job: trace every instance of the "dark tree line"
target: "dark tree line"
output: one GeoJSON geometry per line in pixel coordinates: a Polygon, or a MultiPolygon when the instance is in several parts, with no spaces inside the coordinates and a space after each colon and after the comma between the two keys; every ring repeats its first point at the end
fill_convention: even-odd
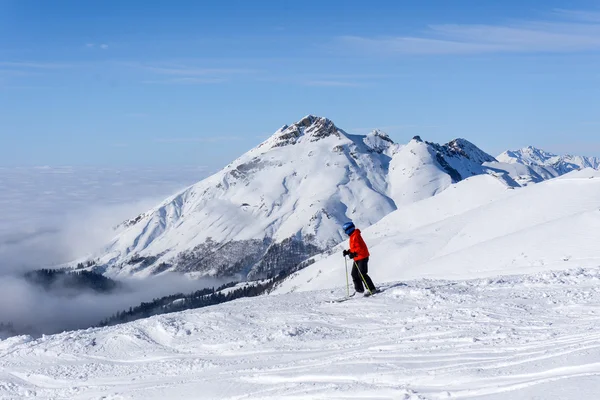
{"type": "Polygon", "coordinates": [[[180,294],[171,295],[155,299],[150,302],[142,302],[139,306],[131,307],[127,310],[119,312],[105,320],[100,322],[99,326],[109,326],[129,322],[148,317],[162,314],[200,308],[215,305],[245,297],[252,297],[267,293],[279,282],[283,280],[287,275],[284,271],[276,276],[268,279],[263,282],[248,282],[245,286],[223,293],[224,290],[235,286],[238,282],[232,282],[216,288],[206,288],[186,295],[180,294]]]}
{"type": "Polygon", "coordinates": [[[303,241],[293,238],[284,239],[281,243],[273,243],[268,249],[254,269],[248,275],[248,279],[258,279],[279,273],[281,271],[293,272],[301,262],[316,254],[322,252],[322,249],[312,243],[313,235],[306,235],[303,241]]]}
{"type": "Polygon", "coordinates": [[[119,283],[100,274],[84,270],[74,271],[69,271],[62,269],[41,269],[28,272],[24,275],[25,280],[34,285],[39,286],[45,290],[50,291],[59,291],[70,290],[74,291],[91,290],[95,292],[104,294],[112,292],[120,287],[119,283]]]}
{"type": "Polygon", "coordinates": [[[96,262],[94,261],[88,261],[84,263],[82,262],[78,263],[75,269],[80,270],[80,269],[89,268],[96,266],[96,262]]]}

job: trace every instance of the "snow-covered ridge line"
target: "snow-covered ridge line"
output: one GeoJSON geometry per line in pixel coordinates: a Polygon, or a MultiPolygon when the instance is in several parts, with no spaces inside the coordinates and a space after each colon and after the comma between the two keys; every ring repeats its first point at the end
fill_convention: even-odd
{"type": "Polygon", "coordinates": [[[567,155],[557,155],[532,146],[530,146],[517,150],[507,151],[498,156],[497,159],[502,162],[523,164],[528,166],[545,167],[556,175],[562,175],[571,171],[586,168],[600,169],[600,158],[594,157],[567,155]]]}

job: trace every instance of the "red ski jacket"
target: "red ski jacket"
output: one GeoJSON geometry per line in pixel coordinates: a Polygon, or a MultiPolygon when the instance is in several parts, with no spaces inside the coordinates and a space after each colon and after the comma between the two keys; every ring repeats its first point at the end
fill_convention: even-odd
{"type": "Polygon", "coordinates": [[[362,238],[361,233],[359,229],[355,229],[353,233],[350,236],[349,240],[350,252],[358,254],[354,257],[354,261],[358,261],[366,258],[370,256],[367,246],[362,238]]]}

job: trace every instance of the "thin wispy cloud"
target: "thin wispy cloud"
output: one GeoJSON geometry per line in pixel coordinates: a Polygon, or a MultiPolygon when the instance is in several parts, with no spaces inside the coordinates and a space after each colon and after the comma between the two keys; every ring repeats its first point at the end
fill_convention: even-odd
{"type": "Polygon", "coordinates": [[[128,64],[129,67],[138,68],[150,73],[154,74],[157,78],[147,79],[141,83],[154,84],[169,84],[190,85],[217,84],[226,82],[231,80],[236,76],[254,73],[254,70],[239,68],[225,68],[203,67],[170,63],[166,64],[128,64]]]}
{"type": "Polygon", "coordinates": [[[200,76],[221,75],[244,74],[255,72],[254,70],[233,68],[207,68],[188,66],[165,66],[145,65],[141,65],[142,68],[159,74],[183,76],[200,76]]]}
{"type": "Polygon", "coordinates": [[[0,85],[5,87],[11,83],[17,82],[26,78],[38,77],[43,75],[55,73],[61,70],[74,67],[74,65],[70,64],[46,62],[12,61],[0,61],[0,85]]]}
{"type": "Polygon", "coordinates": [[[39,75],[41,73],[28,70],[8,69],[4,69],[0,68],[0,76],[9,77],[26,77],[35,75],[39,75]]]}
{"type": "Polygon", "coordinates": [[[256,81],[274,83],[290,84],[295,85],[315,87],[332,88],[332,89],[339,88],[367,88],[383,81],[402,76],[401,74],[375,73],[318,73],[306,74],[298,73],[284,74],[264,75],[256,77],[256,81]]]}
{"type": "Polygon", "coordinates": [[[103,50],[107,50],[109,47],[109,45],[104,43],[99,44],[93,43],[86,43],[85,46],[87,48],[94,49],[92,48],[97,48],[103,50]]]}
{"type": "Polygon", "coordinates": [[[431,25],[422,34],[413,36],[373,37],[353,36],[344,36],[336,38],[336,45],[346,50],[358,51],[386,55],[429,55],[495,53],[581,52],[600,50],[600,19],[596,20],[600,13],[579,11],[561,11],[554,13],[563,19],[559,21],[525,21],[501,25],[477,25],[457,24],[431,25]]]}
{"type": "Polygon", "coordinates": [[[215,84],[222,83],[228,81],[228,79],[222,78],[208,78],[186,77],[181,78],[162,79],[156,80],[148,80],[141,82],[148,84],[173,84],[192,85],[211,84],[215,84]]]}
{"type": "Polygon", "coordinates": [[[34,69],[50,70],[55,69],[62,69],[74,67],[72,64],[57,63],[41,62],[18,62],[0,61],[0,68],[2,67],[13,68],[34,69]]]}

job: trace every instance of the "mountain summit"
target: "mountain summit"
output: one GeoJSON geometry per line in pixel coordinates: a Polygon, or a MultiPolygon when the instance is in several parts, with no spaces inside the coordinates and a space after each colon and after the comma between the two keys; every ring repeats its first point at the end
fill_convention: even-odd
{"type": "Polygon", "coordinates": [[[239,158],[217,173],[166,200],[157,207],[127,222],[100,258],[99,269],[111,276],[156,274],[164,271],[193,272],[201,275],[259,277],[278,272],[284,266],[294,265],[315,253],[323,251],[344,238],[339,226],[348,220],[354,220],[360,226],[369,226],[397,208],[388,194],[387,172],[394,144],[385,134],[351,135],[341,130],[329,119],[310,115],[289,126],[283,126],[265,141],[239,158]]]}
{"type": "Polygon", "coordinates": [[[332,121],[326,118],[309,115],[290,126],[285,125],[281,128],[268,140],[258,147],[264,147],[271,148],[297,144],[306,141],[314,142],[332,136],[340,138],[341,133],[332,121]]]}
{"type": "Polygon", "coordinates": [[[572,171],[587,168],[600,169],[600,158],[580,156],[566,155],[562,156],[547,152],[541,149],[536,148],[532,146],[529,146],[518,150],[507,151],[496,157],[499,161],[507,163],[516,163],[530,166],[534,166],[550,168],[549,171],[555,176],[562,175],[572,171]]]}
{"type": "Polygon", "coordinates": [[[346,238],[339,226],[352,219],[359,227],[368,227],[399,207],[440,193],[452,184],[471,176],[491,172],[481,164],[495,159],[464,139],[457,139],[443,146],[415,139],[403,146],[396,144],[383,131],[375,130],[367,135],[354,135],[341,130],[330,119],[309,115],[291,125],[285,125],[265,141],[210,177],[167,199],[155,208],[123,223],[118,234],[99,256],[96,269],[110,276],[149,275],[169,271],[215,276],[238,276],[242,278],[257,278],[288,270],[314,254],[325,251],[346,238]]]}

